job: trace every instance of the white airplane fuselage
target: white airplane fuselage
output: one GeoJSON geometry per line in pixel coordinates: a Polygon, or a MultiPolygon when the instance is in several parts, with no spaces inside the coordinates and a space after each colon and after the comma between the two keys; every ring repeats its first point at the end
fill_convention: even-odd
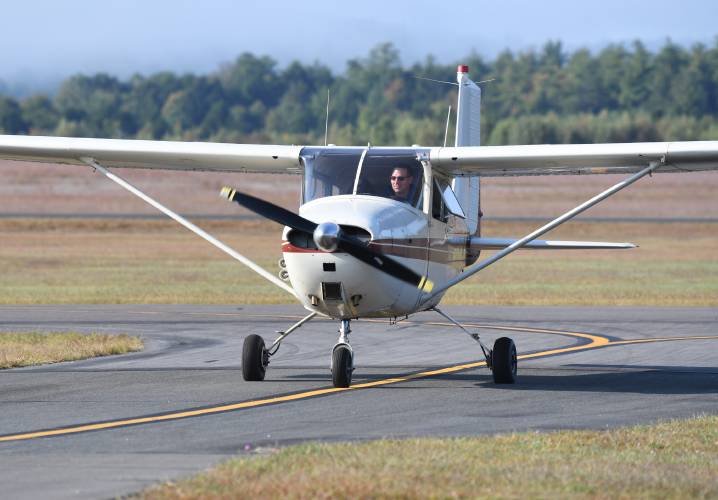
{"type": "MultiPolygon", "coordinates": [[[[470,236],[463,219],[449,215],[446,222],[438,220],[421,210],[403,202],[384,197],[352,194],[318,198],[302,205],[299,210],[300,216],[318,223],[330,221],[355,231],[354,236],[369,242],[371,248],[400,262],[439,286],[458,274],[466,266],[467,240],[470,236]]],[[[432,306],[441,301],[441,294],[428,303],[421,303],[427,292],[406,283],[341,252],[328,252],[318,249],[311,240],[284,227],[282,249],[292,286],[307,309],[335,318],[346,319],[365,317],[401,317],[432,306]]]]}

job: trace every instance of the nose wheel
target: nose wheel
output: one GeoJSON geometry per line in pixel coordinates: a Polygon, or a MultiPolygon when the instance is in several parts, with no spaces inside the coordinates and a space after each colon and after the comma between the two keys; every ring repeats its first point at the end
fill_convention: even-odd
{"type": "Polygon", "coordinates": [[[331,368],[333,385],[338,388],[345,388],[350,387],[352,376],[354,370],[353,351],[349,343],[350,324],[350,320],[342,320],[339,331],[340,335],[337,344],[333,347],[331,368]]]}
{"type": "Polygon", "coordinates": [[[353,370],[353,355],[351,350],[348,345],[341,345],[341,344],[334,347],[332,354],[332,379],[334,387],[341,388],[350,388],[353,370]]]}

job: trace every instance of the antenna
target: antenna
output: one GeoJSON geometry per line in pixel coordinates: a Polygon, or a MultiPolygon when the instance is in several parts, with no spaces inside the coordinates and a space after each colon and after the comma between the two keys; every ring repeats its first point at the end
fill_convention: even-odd
{"type": "Polygon", "coordinates": [[[417,76],[413,76],[413,78],[421,80],[431,81],[432,82],[446,84],[457,86],[459,85],[458,83],[447,81],[440,80],[429,78],[417,76]]]}
{"type": "Polygon", "coordinates": [[[327,146],[328,138],[328,130],[329,112],[330,94],[330,90],[331,89],[327,88],[327,97],[326,110],[325,131],[325,138],[324,145],[327,146]]]}
{"type": "MultiPolygon", "coordinates": [[[[460,84],[448,81],[439,80],[423,77],[417,76],[413,76],[413,78],[432,82],[445,84],[457,86],[460,86],[460,84]]],[[[477,85],[481,85],[479,84],[488,83],[496,80],[498,79],[494,77],[489,79],[483,80],[477,82],[473,82],[477,85]]]]}
{"type": "Polygon", "coordinates": [[[447,116],[444,139],[443,146],[446,147],[447,140],[449,127],[451,112],[452,107],[449,105],[447,116]]]}

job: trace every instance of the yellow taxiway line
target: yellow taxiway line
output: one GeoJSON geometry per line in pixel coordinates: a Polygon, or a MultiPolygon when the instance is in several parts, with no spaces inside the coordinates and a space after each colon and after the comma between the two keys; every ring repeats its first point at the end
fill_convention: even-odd
{"type": "MultiPolygon", "coordinates": [[[[86,432],[112,429],[136,425],[169,421],[258,407],[301,400],[336,393],[360,390],[462,371],[485,366],[486,361],[479,361],[368,382],[356,384],[348,388],[323,388],[286,395],[269,397],[248,401],[190,410],[177,411],[159,415],[121,419],[111,421],[70,426],[53,429],[12,434],[0,436],[0,442],[18,441],[39,438],[74,434],[86,432]]],[[[487,328],[520,332],[562,335],[589,340],[585,344],[519,355],[517,359],[529,359],[610,346],[671,341],[709,339],[718,340],[718,336],[675,337],[613,341],[603,336],[585,333],[531,328],[469,324],[464,326],[476,328],[487,328]]],[[[432,322],[427,324],[450,326],[449,323],[432,322]]]]}

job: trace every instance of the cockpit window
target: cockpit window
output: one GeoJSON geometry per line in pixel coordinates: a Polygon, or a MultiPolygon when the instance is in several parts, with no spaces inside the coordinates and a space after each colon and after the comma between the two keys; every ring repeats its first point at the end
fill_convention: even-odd
{"type": "Polygon", "coordinates": [[[303,158],[305,164],[304,173],[303,203],[316,199],[329,196],[352,194],[358,167],[363,150],[324,151],[313,157],[303,158]]]}
{"type": "Polygon", "coordinates": [[[416,156],[371,154],[371,151],[365,158],[362,164],[358,180],[356,194],[378,196],[401,201],[415,207],[419,206],[422,198],[423,186],[423,169],[416,156]]]}
{"type": "Polygon", "coordinates": [[[303,204],[316,199],[331,196],[353,194],[376,196],[398,200],[421,209],[423,197],[423,168],[414,153],[358,148],[344,148],[335,150],[307,150],[307,155],[302,157],[304,164],[303,204]]]}

